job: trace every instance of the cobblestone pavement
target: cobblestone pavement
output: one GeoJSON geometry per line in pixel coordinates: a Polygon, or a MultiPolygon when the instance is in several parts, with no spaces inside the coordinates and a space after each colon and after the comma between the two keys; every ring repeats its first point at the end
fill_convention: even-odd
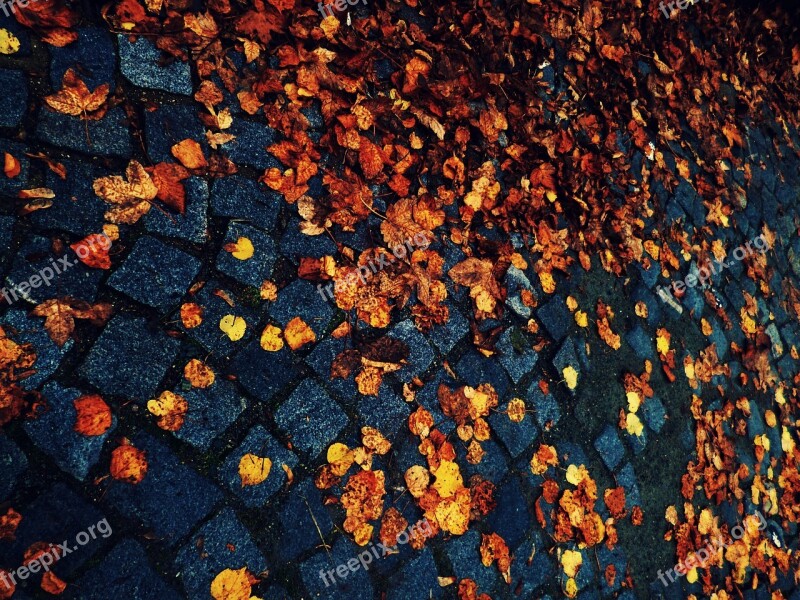
{"type": "MultiPolygon", "coordinates": [[[[725,228],[711,221],[698,193],[685,181],[674,190],[653,189],[668,226],[707,230],[730,250],[769,230],[775,243],[766,253],[769,286],[760,287],[748,273],[749,261],[735,261],[712,277],[708,289],[688,288],[679,304],[661,301],[655,287],[668,284],[655,265],[614,277],[597,265],[587,272],[576,263],[555,294],[546,294],[530,268],[509,268],[504,283],[509,291],[497,355],[483,356],[470,343],[470,295],[447,279],[450,321],[426,334],[417,331],[408,310],[390,325],[390,335],[405,342],[411,351],[406,367],[387,375],[376,398],[359,395],[352,379],[329,379],[332,360],[347,344],[331,334],[345,314],[296,273],[301,257],[336,254],[333,241],[300,233],[297,209],[257,180],[265,168],[282,165],[262,150],[279,137],[263,120],[236,113],[232,131],[238,138],[227,154],[240,168],[237,174],[216,179],[193,176],[186,181],[186,209],[183,216],[153,209],[134,226],[120,225],[109,271],[77,263],[47,285],[0,309],[0,324],[14,340],[31,344],[37,356],[36,374],[19,381],[24,390],[40,390],[49,410],[37,418],[15,419],[0,435],[0,513],[11,507],[24,516],[13,537],[0,539],[0,568],[15,569],[33,542],[69,540],[105,518],[113,530],[61,558],[52,569],[67,585],[64,598],[208,598],[212,581],[222,570],[246,568],[262,580],[252,590],[259,598],[453,598],[459,581],[469,578],[493,598],[563,597],[567,579],[552,540],[554,522],[543,528],[536,518],[543,476],[532,473],[530,460],[542,443],[554,446],[565,465],[585,465],[601,490],[622,486],[628,515],[639,506],[645,518],[639,526],[620,519],[616,547],[578,548],[583,563],[575,578],[580,598],[684,597],[701,584],[661,587],[655,573],[675,565],[674,543],[664,542],[666,506],[682,503],[680,483],[697,442],[689,400],[705,388],[723,386],[726,399],[750,396],[750,410],[736,460],[754,470],[753,444],[758,441],[776,461],[784,454],[780,430],[764,422],[774,397],[747,392],[737,349],[746,346],[741,311],[766,328],[770,368],[786,383],[799,373],[800,332],[795,315],[787,313],[784,290],[796,287],[800,271],[797,200],[800,189],[800,134],[784,122],[743,120],[749,182],[736,170],[729,177],[746,191],[746,203],[725,228]],[[488,419],[492,434],[477,465],[465,460],[467,444],[454,445],[465,479],[477,474],[496,485],[496,508],[463,536],[439,535],[419,551],[407,546],[327,587],[318,574],[357,557],[362,550],[342,529],[343,511],[313,482],[332,442],[358,446],[362,426],[376,427],[392,442],[393,452],[379,459],[399,473],[419,462],[417,442],[406,422],[415,406],[404,399],[403,385],[416,377],[429,379],[414,401],[430,410],[446,435],[454,432],[436,402],[437,385],[493,385],[501,404],[488,419]],[[61,296],[114,305],[113,316],[101,327],[79,319],[75,336],[59,348],[31,312],[36,304],[61,296]],[[645,359],[653,362],[652,395],[641,408],[642,432],[630,433],[617,425],[625,402],[624,373],[641,373],[645,359]],[[113,407],[113,423],[102,435],[86,436],[75,431],[76,397],[97,392],[113,407]],[[317,338],[297,351],[264,352],[258,336],[268,322],[284,328],[299,315],[317,338]],[[123,437],[147,455],[148,473],[137,486],[108,476],[111,455],[123,437]],[[622,336],[618,352],[600,342],[595,328],[579,327],[569,303],[593,308],[600,298],[614,310],[613,330],[622,336]],[[159,427],[146,404],[166,389],[182,395],[189,405],[184,425],[174,432],[159,427]],[[685,356],[697,358],[712,342],[729,373],[691,386],[683,375],[685,356]],[[497,568],[481,565],[481,533],[499,533],[513,554],[509,586],[497,568]],[[264,484],[243,487],[238,470],[243,455],[269,455],[273,468],[264,484]],[[657,330],[670,330],[678,380],[671,383],[660,367],[657,330]],[[184,365],[196,357],[218,374],[212,386],[195,388],[184,379],[184,365]],[[245,236],[256,248],[251,262],[238,261],[223,247],[245,236]],[[204,307],[202,325],[186,329],[179,308],[188,300],[204,307]],[[245,334],[234,342],[217,324],[229,313],[246,321],[245,334]],[[502,413],[514,397],[522,398],[529,412],[520,424],[502,413]],[[280,283],[276,301],[264,301],[257,290],[266,278],[280,283]],[[535,345],[525,327],[534,318],[547,344],[535,345]],[[578,385],[564,385],[567,368],[574,369],[578,385]],[[543,301],[532,308],[523,299],[530,291],[543,301]],[[710,292],[717,299],[718,311],[705,300],[710,292]]],[[[0,151],[17,157],[22,171],[14,178],[0,176],[0,194],[13,200],[21,189],[47,187],[56,193],[51,207],[21,215],[11,200],[0,205],[0,267],[6,287],[29,279],[88,233],[102,231],[107,204],[92,191],[93,180],[121,173],[132,158],[148,165],[172,159],[169,148],[188,137],[206,147],[205,127],[197,115],[192,74],[186,62],[164,64],[146,36],[133,41],[94,22],[80,25],[78,41],[63,48],[45,46],[12,20],[1,22],[21,40],[19,52],[0,58],[0,151]],[[89,122],[47,109],[40,98],[59,89],[66,69],[78,66],[86,85],[119,87],[128,102],[89,122]],[[64,180],[33,155],[40,152],[63,164],[69,176],[64,180]]],[[[388,479],[388,498],[412,524],[423,515],[401,492],[403,479],[388,479]]],[[[373,215],[345,240],[352,248],[366,249],[381,220],[373,215]]],[[[443,237],[433,243],[448,269],[465,258],[459,247],[443,237]]],[[[695,157],[678,145],[663,151],[666,164],[697,169],[695,157]]],[[[22,582],[13,598],[43,598],[38,575],[22,582]]],[[[698,257],[676,251],[682,276],[698,271],[698,257]]],[[[791,572],[779,574],[773,587],[796,599],[791,572]]],[[[548,66],[544,79],[557,92],[567,84],[548,66]]],[[[519,254],[533,264],[522,237],[511,238],[519,254]]],[[[768,598],[764,589],[741,591],[745,598],[768,598]]],[[[310,196],[323,193],[319,178],[311,180],[310,196]]],[[[597,509],[604,520],[611,516],[601,497],[597,509]]],[[[730,526],[741,516],[722,507],[730,526]]],[[[323,123],[318,110],[308,110],[310,121],[323,123]]],[[[785,545],[794,550],[798,541],[786,533],[785,545]]],[[[683,139],[700,143],[688,128],[683,139]]],[[[768,515],[770,530],[782,528],[768,515]]]]}

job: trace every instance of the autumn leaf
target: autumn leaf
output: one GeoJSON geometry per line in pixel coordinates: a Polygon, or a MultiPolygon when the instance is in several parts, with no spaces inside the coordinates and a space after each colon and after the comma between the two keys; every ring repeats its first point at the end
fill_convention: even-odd
{"type": "Polygon", "coordinates": [[[251,586],[259,581],[244,567],[237,570],[227,568],[215,576],[210,587],[210,594],[214,600],[251,600],[251,586]]]}
{"type": "Polygon", "coordinates": [[[226,334],[230,340],[234,342],[240,340],[244,335],[246,331],[246,323],[243,318],[229,314],[224,316],[220,321],[219,326],[220,330],[226,334]]]}
{"type": "Polygon", "coordinates": [[[111,476],[115,479],[136,485],[142,481],[146,475],[148,467],[145,452],[136,448],[125,441],[112,451],[110,470],[111,476]]]}
{"type": "Polygon", "coordinates": [[[148,411],[158,418],[157,425],[162,429],[169,431],[178,431],[183,425],[188,409],[188,403],[183,396],[167,390],[163,392],[157,399],[152,399],[148,401],[147,406],[148,411]]]}
{"type": "Polygon", "coordinates": [[[105,213],[105,218],[114,223],[134,224],[145,214],[150,210],[151,202],[158,195],[158,189],[142,165],[133,159],[129,164],[126,171],[127,181],[118,175],[100,178],[94,181],[93,188],[97,195],[114,206],[105,213]]]}
{"type": "Polygon", "coordinates": [[[103,234],[91,234],[76,243],[70,245],[80,261],[92,268],[107,270],[111,268],[111,262],[109,252],[112,244],[108,237],[103,234]]]}
{"type": "Polygon", "coordinates": [[[509,584],[511,580],[510,572],[511,558],[507,544],[497,533],[492,533],[488,535],[482,533],[482,540],[480,548],[481,559],[484,566],[488,567],[496,561],[498,569],[502,575],[505,582],[509,584]]]}
{"type": "Polygon", "coordinates": [[[180,316],[182,324],[185,328],[190,329],[197,327],[202,324],[204,309],[196,303],[190,302],[181,305],[180,310],[180,316]]]}
{"type": "Polygon", "coordinates": [[[224,245],[223,249],[228,252],[235,258],[242,261],[250,259],[254,253],[254,248],[252,243],[247,237],[239,237],[236,242],[229,243],[224,245]]]}
{"type": "Polygon", "coordinates": [[[112,425],[112,415],[111,410],[107,403],[98,395],[94,394],[79,397],[72,402],[78,415],[74,426],[74,430],[79,433],[86,436],[96,436],[101,435],[107,431],[112,425]]]}
{"type": "Polygon", "coordinates": [[[214,372],[208,365],[197,359],[192,359],[185,365],[183,373],[185,378],[193,387],[203,389],[212,385],[215,380],[215,376],[214,372]]]}
{"type": "Polygon", "coordinates": [[[180,214],[184,214],[185,210],[186,194],[184,185],[180,183],[191,175],[183,166],[178,164],[162,162],[157,164],[148,170],[152,177],[153,184],[157,187],[158,191],[156,197],[166,205],[178,212],[180,214]]]}
{"type": "Polygon", "coordinates": [[[200,144],[194,140],[190,139],[184,139],[184,140],[172,146],[171,151],[172,155],[180,161],[183,166],[189,169],[200,169],[209,166],[203,154],[200,144]]]}
{"type": "Polygon", "coordinates": [[[62,80],[62,87],[60,91],[44,98],[48,105],[58,112],[73,116],[81,116],[85,119],[101,119],[104,115],[106,110],[100,110],[109,95],[109,84],[101,84],[92,93],[84,83],[70,67],[64,74],[62,80]]]}
{"type": "Polygon", "coordinates": [[[242,487],[258,485],[268,478],[272,465],[272,461],[268,458],[263,458],[247,452],[240,460],[238,467],[238,472],[242,483],[242,487]]]}
{"type": "Polygon", "coordinates": [[[304,345],[316,341],[316,335],[312,329],[299,317],[295,317],[287,324],[283,334],[285,339],[291,349],[296,351],[304,345]]]}
{"type": "Polygon", "coordinates": [[[86,319],[97,325],[102,325],[110,317],[112,309],[111,305],[106,303],[100,303],[93,305],[86,302],[68,297],[61,299],[50,299],[38,305],[31,313],[31,315],[45,318],[44,327],[53,341],[59,346],[63,346],[72,334],[75,327],[75,319],[86,319]]]}

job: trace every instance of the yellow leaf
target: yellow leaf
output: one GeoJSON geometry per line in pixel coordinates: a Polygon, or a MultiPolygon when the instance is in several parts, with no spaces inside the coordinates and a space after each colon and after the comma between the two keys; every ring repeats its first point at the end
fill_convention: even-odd
{"type": "Polygon", "coordinates": [[[308,343],[316,341],[316,336],[312,329],[299,317],[295,317],[288,323],[284,332],[284,337],[292,350],[296,350],[308,343]]]}
{"type": "Polygon", "coordinates": [[[697,569],[693,567],[692,569],[687,572],[686,576],[687,582],[691,584],[695,583],[698,579],[698,574],[697,569]]]}
{"type": "Polygon", "coordinates": [[[632,435],[641,436],[643,431],[643,426],[641,422],[637,415],[629,412],[626,416],[626,431],[632,435]]]}
{"type": "Polygon", "coordinates": [[[280,328],[270,324],[265,327],[260,339],[260,345],[265,351],[274,352],[279,351],[284,345],[280,328]]]}
{"type": "Polygon", "coordinates": [[[266,480],[270,472],[272,466],[272,462],[269,458],[263,457],[263,458],[247,452],[240,460],[238,470],[242,483],[242,487],[256,485],[261,483],[266,480]]]}
{"type": "Polygon", "coordinates": [[[509,403],[507,408],[507,412],[509,419],[513,422],[518,423],[524,420],[525,416],[525,405],[524,401],[518,398],[513,398],[509,403]]]}
{"type": "Polygon", "coordinates": [[[243,318],[229,314],[224,316],[220,321],[219,328],[228,335],[229,339],[234,342],[239,340],[244,336],[246,329],[246,323],[243,318]]]}
{"type": "Polygon", "coordinates": [[[660,327],[657,331],[657,335],[656,339],[657,345],[657,350],[659,354],[663,355],[667,355],[669,352],[670,340],[671,336],[668,331],[660,327]]]}
{"type": "Polygon", "coordinates": [[[250,600],[251,584],[246,568],[242,568],[237,570],[226,569],[217,575],[214,579],[211,585],[211,596],[216,600],[250,600]]]}
{"type": "Polygon", "coordinates": [[[544,292],[550,294],[554,293],[556,286],[555,281],[552,275],[548,272],[542,272],[538,273],[539,278],[544,292]]]}
{"type": "Polygon", "coordinates": [[[5,28],[0,28],[0,53],[8,55],[16,53],[20,47],[20,41],[15,35],[5,28]]]}
{"type": "Polygon", "coordinates": [[[240,260],[248,260],[254,255],[254,248],[252,243],[247,237],[239,237],[235,243],[225,244],[224,249],[232,254],[232,256],[240,260]]]}
{"type": "Polygon", "coordinates": [[[574,317],[577,324],[581,327],[588,327],[588,316],[586,312],[578,310],[574,313],[574,317]]]}
{"type": "Polygon", "coordinates": [[[566,480],[573,485],[578,486],[580,482],[589,477],[588,471],[584,465],[576,466],[572,464],[568,466],[566,474],[566,480]]]}
{"type": "Polygon", "coordinates": [[[184,376],[194,388],[206,388],[213,384],[215,380],[215,375],[212,369],[198,359],[191,359],[184,369],[184,376]]]}
{"type": "Polygon", "coordinates": [[[570,578],[574,578],[582,565],[582,556],[580,552],[572,550],[565,550],[561,557],[561,563],[565,574],[570,578]]]}
{"type": "Polygon", "coordinates": [[[577,594],[578,590],[577,584],[574,578],[568,578],[565,585],[565,591],[564,589],[565,595],[569,598],[575,598],[577,594]]]}
{"type": "Polygon", "coordinates": [[[167,390],[161,393],[160,398],[148,400],[147,408],[150,413],[159,418],[157,424],[161,428],[168,431],[176,431],[180,429],[184,422],[185,417],[188,411],[188,402],[180,395],[167,390]]]}
{"type": "Polygon", "coordinates": [[[641,398],[638,392],[634,391],[631,391],[626,393],[627,399],[629,412],[636,413],[641,404],[641,398]]]}
{"type": "Polygon", "coordinates": [[[436,478],[436,480],[433,486],[442,498],[448,498],[454,495],[458,489],[463,487],[463,481],[458,463],[446,460],[442,460],[438,468],[432,472],[436,478]]]}
{"type": "Polygon", "coordinates": [[[577,385],[578,373],[570,364],[563,369],[562,374],[566,383],[567,387],[572,390],[576,388],[577,385]]]}

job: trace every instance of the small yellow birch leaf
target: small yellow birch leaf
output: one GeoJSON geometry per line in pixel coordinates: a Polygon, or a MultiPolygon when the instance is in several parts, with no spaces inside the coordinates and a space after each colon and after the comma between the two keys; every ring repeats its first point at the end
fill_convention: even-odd
{"type": "Polygon", "coordinates": [[[250,600],[251,585],[250,578],[247,573],[247,569],[243,567],[237,570],[229,569],[225,569],[216,576],[212,582],[210,592],[214,600],[250,600]]]}
{"type": "Polygon", "coordinates": [[[436,478],[436,480],[433,486],[441,498],[448,498],[454,495],[458,489],[463,487],[463,481],[458,464],[452,461],[442,460],[438,468],[432,472],[436,478]]]}
{"type": "Polygon", "coordinates": [[[626,431],[632,435],[641,436],[643,431],[643,426],[641,421],[637,415],[633,413],[628,413],[626,416],[626,431]]]}
{"type": "Polygon", "coordinates": [[[566,384],[568,388],[572,390],[576,388],[577,385],[578,373],[570,364],[563,369],[562,374],[564,378],[566,384]]]}
{"type": "Polygon", "coordinates": [[[565,574],[573,579],[582,565],[582,556],[580,552],[566,549],[561,557],[561,563],[565,574]]]}
{"type": "Polygon", "coordinates": [[[260,339],[260,345],[265,351],[274,352],[279,351],[284,345],[280,328],[270,324],[265,327],[260,339]]]}
{"type": "Polygon", "coordinates": [[[574,318],[576,322],[579,326],[584,328],[588,327],[588,316],[586,312],[578,310],[574,314],[574,318]]]}
{"type": "Polygon", "coordinates": [[[229,243],[224,246],[224,250],[232,254],[232,256],[240,260],[248,260],[254,255],[254,248],[252,243],[247,237],[239,237],[235,243],[229,243]]]}
{"type": "Polygon", "coordinates": [[[257,485],[266,480],[270,472],[272,465],[272,461],[268,458],[246,453],[240,460],[238,470],[242,483],[242,487],[257,485]]]}
{"type": "Polygon", "coordinates": [[[20,45],[19,39],[10,31],[4,28],[0,28],[0,53],[8,55],[18,52],[20,45]]]}
{"type": "Polygon", "coordinates": [[[641,404],[641,398],[638,392],[634,391],[630,391],[626,394],[628,405],[628,410],[632,413],[636,413],[641,404]]]}
{"type": "Polygon", "coordinates": [[[243,318],[229,314],[224,316],[221,320],[219,326],[220,330],[227,334],[230,340],[235,342],[241,339],[244,335],[246,331],[246,323],[243,318]]]}

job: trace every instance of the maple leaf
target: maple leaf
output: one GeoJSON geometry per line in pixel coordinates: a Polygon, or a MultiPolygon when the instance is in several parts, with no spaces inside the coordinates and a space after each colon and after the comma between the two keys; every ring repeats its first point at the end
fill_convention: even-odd
{"type": "Polygon", "coordinates": [[[506,290],[500,286],[494,276],[495,264],[490,260],[474,258],[467,258],[450,269],[448,274],[455,283],[466,286],[470,288],[470,295],[473,299],[477,318],[481,319],[491,317],[497,317],[503,308],[500,303],[505,299],[506,290]]]}
{"type": "Polygon", "coordinates": [[[145,169],[139,162],[132,160],[129,164],[126,171],[127,181],[120,176],[116,175],[100,178],[94,181],[93,190],[97,196],[114,205],[110,210],[105,213],[105,218],[113,223],[135,224],[151,208],[151,201],[158,195],[158,189],[145,169]]]}
{"type": "Polygon", "coordinates": [[[109,250],[111,246],[111,240],[103,234],[91,234],[83,239],[71,245],[70,246],[81,262],[92,268],[107,270],[111,268],[111,262],[109,254],[109,250]]]}
{"type": "Polygon", "coordinates": [[[105,110],[100,110],[107,99],[109,92],[109,84],[101,84],[91,93],[88,88],[72,69],[67,69],[62,79],[62,89],[55,94],[48,96],[44,98],[48,105],[58,112],[72,116],[80,116],[85,119],[97,120],[105,116],[105,110]]]}
{"type": "Polygon", "coordinates": [[[75,29],[79,19],[79,15],[73,11],[64,3],[59,0],[37,0],[37,2],[28,2],[25,7],[18,3],[14,7],[14,16],[19,23],[38,32],[41,40],[56,47],[63,47],[77,40],[79,35],[75,29]]]}
{"type": "Polygon", "coordinates": [[[107,303],[99,303],[92,305],[84,301],[68,297],[61,299],[50,299],[38,305],[31,313],[31,315],[45,318],[44,327],[53,341],[59,346],[63,346],[74,331],[75,319],[87,319],[96,325],[102,325],[110,317],[112,309],[111,305],[107,303]]]}

